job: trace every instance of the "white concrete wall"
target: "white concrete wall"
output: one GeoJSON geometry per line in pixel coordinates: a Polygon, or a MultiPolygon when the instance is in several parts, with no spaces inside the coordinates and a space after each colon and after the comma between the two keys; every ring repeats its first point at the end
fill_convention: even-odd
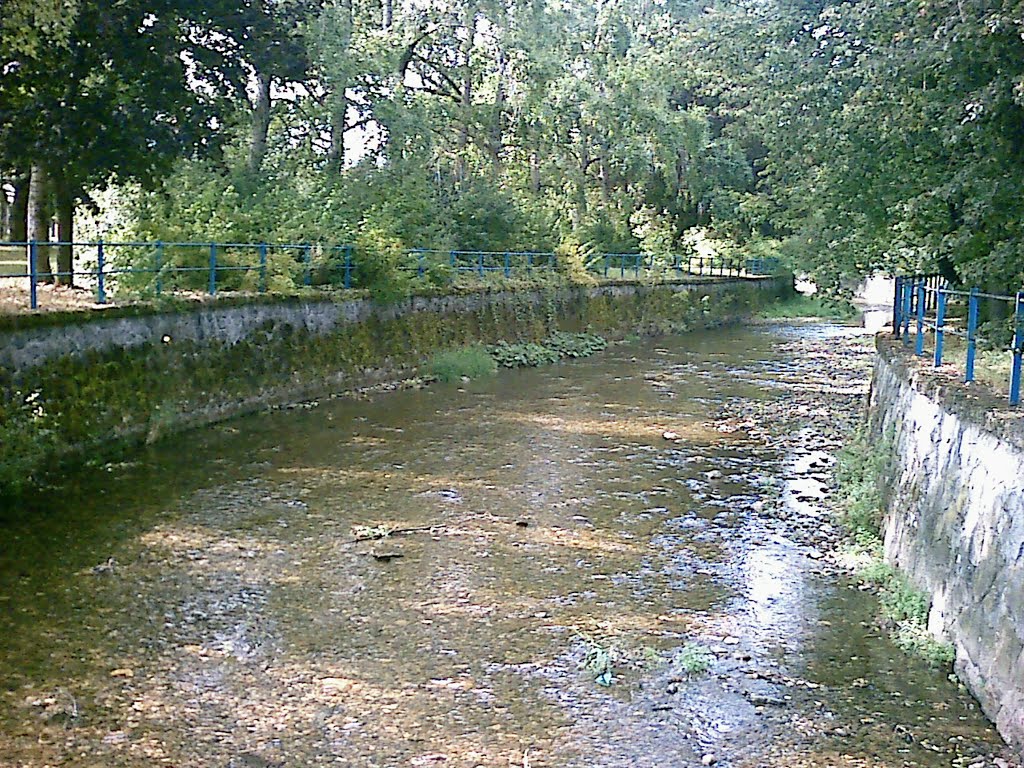
{"type": "Polygon", "coordinates": [[[1010,744],[1024,749],[1024,424],[1020,436],[995,433],[971,409],[958,406],[955,399],[915,377],[892,346],[882,343],[873,381],[871,410],[874,429],[894,432],[899,463],[891,480],[893,489],[884,527],[886,557],[933,597],[928,627],[937,635],[952,642],[956,650],[956,671],[1010,744]]]}

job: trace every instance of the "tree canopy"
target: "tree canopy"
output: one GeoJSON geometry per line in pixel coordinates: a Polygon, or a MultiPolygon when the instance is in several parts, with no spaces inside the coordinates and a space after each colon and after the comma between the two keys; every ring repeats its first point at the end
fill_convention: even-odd
{"type": "Polygon", "coordinates": [[[115,185],[135,238],[355,242],[372,247],[547,249],[568,241],[587,251],[684,251],[700,238],[723,250],[778,255],[830,286],[877,269],[939,269],[958,279],[1007,287],[1024,282],[1024,3],[999,0],[917,0],[911,3],[739,0],[695,3],[688,0],[443,0],[429,3],[410,0],[125,0],[112,6],[92,0],[11,1],[0,27],[0,172],[13,182],[38,163],[80,204],[99,188],[115,185]]]}

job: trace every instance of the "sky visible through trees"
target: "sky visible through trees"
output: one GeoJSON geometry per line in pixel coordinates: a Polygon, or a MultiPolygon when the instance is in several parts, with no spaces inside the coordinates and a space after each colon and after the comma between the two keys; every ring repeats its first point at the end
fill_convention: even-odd
{"type": "Polygon", "coordinates": [[[1024,283],[1024,3],[977,0],[818,2],[811,0],[745,0],[713,3],[682,0],[128,0],[4,0],[0,26],[0,179],[4,180],[3,239],[23,240],[59,221],[63,240],[74,236],[76,221],[107,221],[105,236],[136,239],[351,243],[372,254],[414,247],[480,249],[684,252],[702,244],[728,254],[778,256],[832,288],[843,278],[876,270],[938,270],[969,283],[1008,289],[1024,283]]]}

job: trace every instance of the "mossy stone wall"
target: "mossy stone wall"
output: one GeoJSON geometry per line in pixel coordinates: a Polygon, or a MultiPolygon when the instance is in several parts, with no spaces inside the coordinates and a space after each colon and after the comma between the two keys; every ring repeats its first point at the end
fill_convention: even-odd
{"type": "Polygon", "coordinates": [[[56,460],[71,459],[95,448],[157,438],[163,434],[279,404],[405,376],[437,350],[480,342],[537,341],[556,330],[588,330],[608,336],[684,331],[732,321],[790,288],[787,278],[706,283],[583,287],[442,297],[418,297],[383,307],[368,300],[324,301],[296,300],[133,316],[69,318],[68,322],[0,332],[0,494],[32,481],[56,460]]]}

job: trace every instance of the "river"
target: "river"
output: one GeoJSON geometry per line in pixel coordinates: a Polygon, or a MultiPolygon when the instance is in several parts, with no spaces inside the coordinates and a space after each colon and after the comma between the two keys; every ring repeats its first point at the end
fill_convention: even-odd
{"type": "Polygon", "coordinates": [[[623,343],[589,359],[462,383],[319,402],[244,418],[170,439],[112,463],[86,467],[4,514],[0,589],[0,766],[26,766],[479,766],[976,766],[1015,764],[972,700],[945,675],[901,653],[878,626],[876,600],[830,559],[839,535],[828,514],[833,453],[859,416],[871,359],[870,341],[854,328],[776,325],[623,343]]]}

